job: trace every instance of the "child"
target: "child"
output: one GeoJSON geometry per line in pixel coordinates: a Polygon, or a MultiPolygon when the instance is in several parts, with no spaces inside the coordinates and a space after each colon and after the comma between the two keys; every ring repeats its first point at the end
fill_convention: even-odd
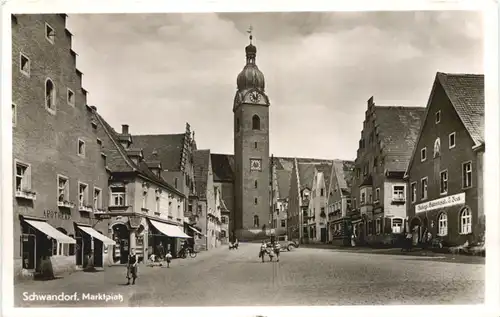
{"type": "Polygon", "coordinates": [[[168,268],[169,268],[172,257],[172,256],[170,251],[168,251],[166,255],[167,267],[168,268]]]}

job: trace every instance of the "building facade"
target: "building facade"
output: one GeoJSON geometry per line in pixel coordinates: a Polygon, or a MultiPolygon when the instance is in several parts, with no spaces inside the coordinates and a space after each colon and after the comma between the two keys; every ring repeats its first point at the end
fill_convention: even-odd
{"type": "Polygon", "coordinates": [[[313,180],[311,186],[311,192],[308,207],[308,222],[307,222],[309,242],[324,243],[328,242],[328,236],[327,215],[328,197],[331,175],[331,170],[332,166],[330,162],[329,164],[318,164],[314,165],[313,176],[313,180]]]}
{"type": "Polygon", "coordinates": [[[94,117],[97,124],[97,132],[106,160],[106,165],[111,173],[108,184],[110,195],[108,210],[100,214],[101,217],[110,217],[109,229],[116,244],[112,251],[113,263],[120,264],[127,263],[128,256],[133,249],[138,256],[140,261],[146,261],[152,253],[159,255],[157,249],[160,244],[175,257],[183,240],[192,238],[184,232],[184,209],[186,197],[178,190],[166,182],[162,175],[164,168],[156,153],[146,160],[142,149],[137,147],[127,125],[123,125],[121,133],[117,133],[97,112],[97,108],[93,107],[94,117]]]}
{"type": "Polygon", "coordinates": [[[348,161],[334,160],[332,163],[332,172],[328,198],[328,242],[335,245],[347,245],[351,244],[352,226],[350,219],[347,214],[351,207],[351,197],[350,193],[354,166],[354,162],[348,161]]]}
{"type": "Polygon", "coordinates": [[[287,234],[288,206],[288,196],[290,189],[290,184],[292,171],[284,169],[278,170],[275,165],[273,176],[274,192],[273,214],[271,218],[272,222],[272,228],[275,234],[279,236],[287,234]]]}
{"type": "Polygon", "coordinates": [[[485,223],[483,201],[483,157],[485,149],[484,136],[484,75],[437,73],[427,106],[425,118],[406,176],[409,186],[407,192],[407,201],[409,221],[409,229],[418,231],[420,241],[424,241],[427,232],[441,241],[443,245],[459,245],[466,242],[473,243],[484,241],[485,223]]]}
{"type": "Polygon", "coordinates": [[[265,92],[265,85],[264,76],[256,64],[256,54],[257,50],[254,45],[250,44],[245,48],[246,54],[246,65],[237,78],[237,91],[235,96],[233,109],[234,117],[234,227],[236,235],[241,240],[255,239],[261,236],[265,236],[265,231],[268,224],[270,206],[269,193],[270,172],[269,139],[269,99],[265,92]]]}
{"type": "Polygon", "coordinates": [[[355,162],[355,176],[351,186],[352,210],[348,213],[352,220],[352,230],[358,244],[367,244],[372,246],[394,243],[402,235],[404,220],[406,216],[406,182],[403,177],[414,148],[425,110],[425,107],[408,107],[376,106],[372,96],[369,100],[355,162]]]}
{"type": "Polygon", "coordinates": [[[76,54],[71,47],[72,35],[66,28],[66,14],[12,15],[12,83],[13,167],[14,265],[16,278],[24,276],[31,277],[41,271],[42,266],[50,265],[55,274],[87,266],[91,262],[98,267],[103,267],[109,260],[108,246],[113,242],[108,238],[108,221],[95,219],[95,213],[108,207],[108,171],[101,153],[91,109],[86,106],[86,91],[81,87],[82,74],[76,67],[76,54]]]}

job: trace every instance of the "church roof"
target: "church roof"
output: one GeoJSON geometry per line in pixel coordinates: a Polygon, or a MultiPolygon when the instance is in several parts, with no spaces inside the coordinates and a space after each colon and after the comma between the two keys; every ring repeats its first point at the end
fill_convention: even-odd
{"type": "Polygon", "coordinates": [[[185,135],[183,132],[182,134],[172,134],[150,135],[132,135],[134,147],[142,148],[146,160],[151,160],[153,155],[153,151],[157,151],[157,155],[154,159],[160,161],[164,169],[168,171],[181,171],[182,152],[184,147],[185,135]]]}
{"type": "Polygon", "coordinates": [[[194,177],[196,189],[196,192],[201,200],[206,199],[206,195],[208,176],[209,171],[210,155],[210,150],[195,150],[193,153],[194,177]]]}
{"type": "Polygon", "coordinates": [[[276,175],[277,179],[278,187],[279,198],[282,199],[288,198],[291,180],[292,172],[292,171],[287,170],[284,169],[280,170],[276,170],[276,175]]]}
{"type": "Polygon", "coordinates": [[[234,182],[234,156],[226,154],[211,154],[211,160],[213,173],[214,177],[214,181],[219,182],[234,182]]]}

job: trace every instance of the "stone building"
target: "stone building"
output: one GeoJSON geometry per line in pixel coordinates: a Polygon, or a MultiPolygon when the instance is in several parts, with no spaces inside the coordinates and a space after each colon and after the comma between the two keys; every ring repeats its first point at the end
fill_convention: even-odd
{"type": "Polygon", "coordinates": [[[109,172],[106,168],[106,162],[102,155],[92,111],[86,104],[86,91],[81,86],[82,74],[76,67],[76,53],[71,49],[72,35],[66,28],[66,14],[14,14],[12,18],[12,80],[13,188],[14,276],[18,278],[24,276],[31,277],[41,270],[41,266],[51,265],[55,274],[87,266],[91,262],[89,256],[93,253],[93,265],[103,268],[109,259],[108,245],[114,244],[108,237],[108,220],[97,220],[94,214],[108,207],[108,182],[109,172]]]}
{"type": "Polygon", "coordinates": [[[182,241],[190,238],[184,231],[184,209],[186,197],[182,192],[166,182],[163,176],[163,165],[160,159],[162,153],[154,153],[147,159],[142,148],[136,146],[135,139],[130,133],[128,125],[123,125],[121,133],[117,133],[97,112],[97,108],[93,107],[98,137],[106,160],[106,164],[111,173],[109,180],[110,197],[108,210],[100,215],[110,217],[109,230],[112,234],[116,244],[112,252],[113,262],[122,264],[126,263],[131,250],[135,251],[141,261],[145,261],[151,253],[158,254],[157,248],[161,243],[166,251],[170,251],[175,258],[182,241]]]}
{"type": "Polygon", "coordinates": [[[328,232],[329,234],[328,241],[335,245],[349,245],[352,232],[352,226],[351,221],[347,214],[351,207],[351,197],[350,192],[354,166],[354,162],[338,160],[334,160],[332,166],[332,173],[328,198],[328,232]]]}
{"type": "Polygon", "coordinates": [[[355,162],[355,171],[351,189],[352,203],[352,209],[349,213],[352,220],[353,230],[357,238],[357,243],[370,245],[391,244],[398,238],[395,234],[401,234],[403,229],[403,223],[406,216],[406,183],[403,177],[414,149],[425,111],[423,107],[376,106],[372,96],[369,100],[355,162]]]}
{"type": "Polygon", "coordinates": [[[173,134],[143,135],[133,135],[135,147],[142,149],[146,160],[156,160],[155,156],[162,165],[162,178],[185,196],[184,204],[185,216],[185,228],[187,233],[191,236],[199,234],[199,230],[195,229],[198,206],[197,205],[197,197],[194,180],[194,169],[193,152],[197,149],[194,134],[191,130],[190,124],[186,123],[185,133],[173,134]]]}
{"type": "Polygon", "coordinates": [[[311,185],[311,189],[307,213],[308,215],[307,221],[309,242],[317,242],[326,243],[328,239],[327,212],[329,190],[331,177],[332,163],[330,162],[326,164],[315,164],[313,171],[313,180],[311,185]]]}
{"type": "Polygon", "coordinates": [[[485,149],[484,128],[484,75],[437,73],[430,95],[421,129],[406,174],[406,179],[409,185],[407,192],[407,208],[410,229],[417,229],[420,240],[428,231],[445,245],[458,245],[466,242],[473,243],[480,242],[484,237],[485,225],[483,191],[483,157],[485,149]]]}

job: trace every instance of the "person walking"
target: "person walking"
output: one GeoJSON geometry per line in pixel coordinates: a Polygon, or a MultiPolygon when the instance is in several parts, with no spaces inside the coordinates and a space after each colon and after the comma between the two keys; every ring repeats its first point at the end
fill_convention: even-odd
{"type": "Polygon", "coordinates": [[[266,254],[267,246],[266,242],[264,241],[262,241],[262,243],[260,247],[259,255],[259,258],[263,259],[262,260],[263,263],[264,261],[264,255],[266,254]]]}
{"type": "Polygon", "coordinates": [[[164,258],[165,254],[165,250],[163,245],[162,242],[160,242],[157,248],[158,257],[161,262],[164,258]]]}
{"type": "Polygon", "coordinates": [[[128,279],[127,285],[130,285],[130,280],[132,277],[132,283],[134,286],[137,276],[138,259],[137,256],[134,250],[131,250],[131,252],[128,258],[127,269],[127,281],[128,279]]]}
{"type": "Polygon", "coordinates": [[[281,246],[277,240],[276,239],[274,246],[274,251],[276,255],[277,259],[277,262],[279,262],[279,258],[281,247],[281,246]]]}
{"type": "Polygon", "coordinates": [[[169,250],[166,255],[167,267],[168,268],[170,267],[170,263],[172,258],[171,252],[169,250]]]}

